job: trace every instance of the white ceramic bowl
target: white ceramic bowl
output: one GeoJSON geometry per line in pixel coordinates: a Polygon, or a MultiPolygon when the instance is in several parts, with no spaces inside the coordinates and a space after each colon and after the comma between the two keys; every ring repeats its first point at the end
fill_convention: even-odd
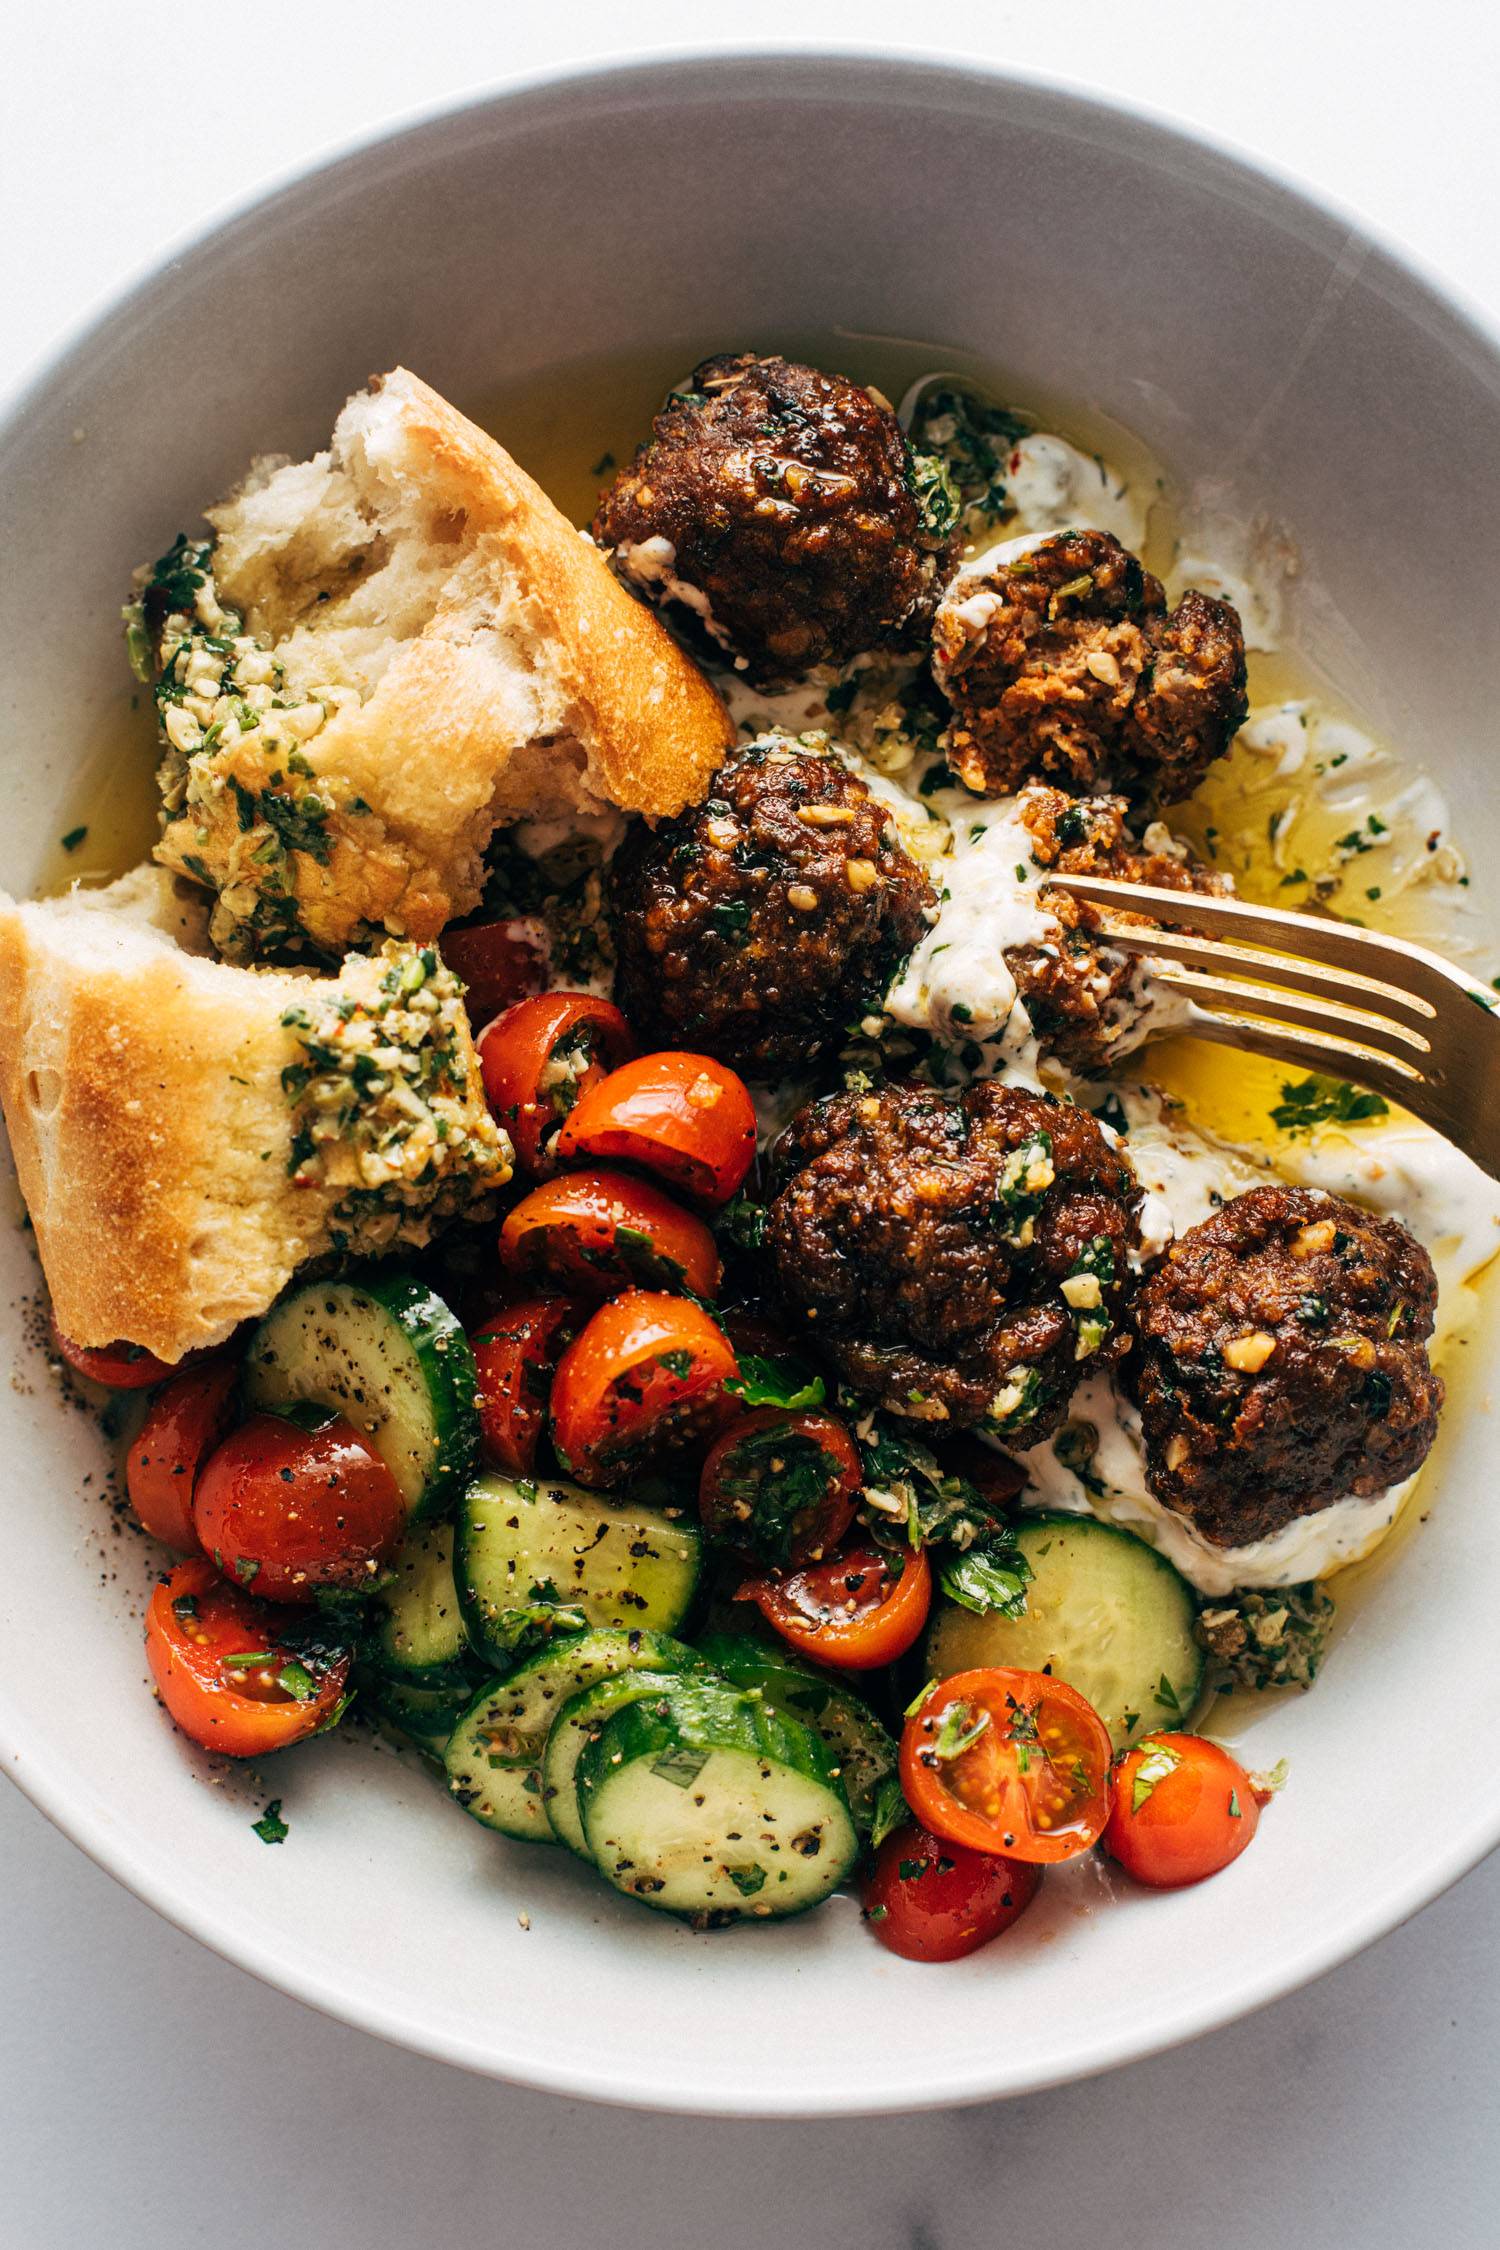
{"type": "MultiPolygon", "coordinates": [[[[311,450],[368,371],[403,359],[460,401],[567,360],[666,341],[681,354],[828,330],[892,333],[968,348],[1007,372],[1011,393],[1099,407],[1139,433],[1185,485],[1216,477],[1230,505],[1286,525],[1303,556],[1296,632],[1358,707],[1446,781],[1476,868],[1500,865],[1500,802],[1477,761],[1493,738],[1494,587],[1500,583],[1500,358],[1494,338],[1346,220],[1201,141],[1062,91],[976,69],[809,57],[659,64],[531,85],[376,142],[286,187],[170,262],[90,329],[21,400],[0,436],[5,815],[0,880],[28,889],[123,691],[117,613],[126,576],[264,449],[311,450]]],[[[1292,1780],[1252,1852],[1221,1880],[1180,1896],[1111,1898],[1091,1868],[1058,1879],[1008,1942],[943,1970],[905,1965],[870,1942],[849,1899],[792,1924],[701,1937],[615,1900],[563,1855],[507,1846],[458,1816],[419,1773],[360,1744],[319,1744],[253,1790],[213,1784],[145,1694],[137,1620],[148,1564],[138,1543],[100,1528],[97,1433],[58,1408],[28,1347],[15,1342],[17,1383],[0,1391],[0,1734],[7,1770],[86,1851],[174,1922],[294,1995],[414,2048],[495,2074],[606,2099],[726,2112],[807,2114],[937,2104],[1032,2088],[1134,2057],[1218,2024],[1321,1972],[1431,1899],[1500,1838],[1500,1785],[1464,1719],[1492,1699],[1500,1545],[1484,1418],[1454,1411],[1426,1491],[1433,1518],[1373,1588],[1314,1694],[1257,1721],[1251,1758],[1291,1757],[1292,1780]],[[254,1809],[279,1792],[292,1822],[288,1843],[268,1851],[249,1830],[254,1809]]],[[[36,1289],[24,1237],[0,1238],[5,1303],[36,1289]]]]}

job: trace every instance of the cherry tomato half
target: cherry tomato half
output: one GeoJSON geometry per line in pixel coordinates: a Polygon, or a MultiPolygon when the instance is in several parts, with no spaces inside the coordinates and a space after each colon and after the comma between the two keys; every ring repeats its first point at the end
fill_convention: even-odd
{"type": "Polygon", "coordinates": [[[1198,1882],[1226,1868],[1244,1851],[1256,1832],[1264,1796],[1246,1770],[1220,1745],[1193,1734],[1171,1733],[1148,1736],[1128,1752],[1116,1772],[1112,1809],[1102,1838],[1106,1851],[1138,1882],[1156,1888],[1177,1888],[1198,1882]]]}
{"type": "Polygon", "coordinates": [[[234,1357],[222,1356],[172,1377],[153,1398],[138,1436],[126,1457],[127,1495],[139,1523],[152,1536],[182,1553],[195,1553],[200,1546],[193,1523],[192,1506],[198,1475],[205,1460],[219,1446],[231,1426],[239,1370],[234,1357]]]}
{"type": "Polygon", "coordinates": [[[177,1564],[168,1580],[154,1589],[147,1613],[145,1650],[164,1707],[186,1735],[208,1750],[234,1757],[263,1756],[317,1731],[335,1718],[353,1660],[348,1652],[310,1654],[285,1645],[301,1621],[227,1584],[201,1556],[177,1564]]]}
{"type": "Polygon", "coordinates": [[[1081,1694],[1046,1673],[995,1667],[956,1674],[932,1689],[908,1719],[900,1748],[901,1788],[917,1817],[938,1835],[977,1850],[1045,1863],[1077,1856],[1094,1845],[1108,1817],[1111,1744],[1107,1728],[1081,1694]]]}
{"type": "Polygon", "coordinates": [[[721,1266],[714,1238],[703,1221],[685,1211],[653,1184],[619,1171],[604,1168],[563,1175],[534,1188],[506,1217],[500,1235],[500,1260],[509,1274],[546,1289],[593,1298],[612,1296],[622,1289],[687,1290],[699,1297],[713,1297],[719,1285],[721,1266]]]}
{"type": "Polygon", "coordinates": [[[737,1367],[732,1348],[712,1318],[691,1300],[657,1292],[629,1291],[597,1310],[562,1358],[553,1383],[550,1408],[553,1445],[562,1464],[583,1483],[602,1489],[620,1481],[642,1456],[678,1450],[713,1433],[729,1410],[722,1387],[737,1367]]]}
{"type": "Polygon", "coordinates": [[[894,1559],[872,1545],[860,1544],[783,1576],[755,1580],[741,1587],[734,1599],[754,1601],[775,1630],[798,1651],[824,1664],[864,1671],[892,1662],[913,1644],[924,1627],[931,1602],[931,1573],[925,1550],[908,1553],[898,1575],[894,1559]]]}
{"type": "Polygon", "coordinates": [[[148,1388],[170,1377],[195,1361],[196,1354],[176,1366],[163,1361],[141,1347],[125,1343],[95,1348],[77,1344],[63,1334],[53,1319],[51,1323],[51,1339],[56,1352],[74,1372],[106,1388],[129,1391],[148,1388]]]}
{"type": "Polygon", "coordinates": [[[1041,1869],[1033,1862],[976,1852],[936,1836],[913,1822],[897,1830],[883,1842],[863,1889],[864,1917],[885,1947],[906,1958],[924,1962],[950,1961],[970,1954],[1008,1929],[1029,1906],[1041,1884],[1041,1869]]]}
{"type": "Polygon", "coordinates": [[[481,1452],[488,1465],[508,1475],[529,1476],[533,1468],[546,1417],[548,1394],[557,1360],[589,1315],[568,1298],[538,1296],[518,1300],[494,1315],[470,1339],[478,1376],[478,1407],[481,1452]]]}
{"type": "Polygon", "coordinates": [[[274,1600],[306,1601],[320,1588],[367,1589],[402,1537],[406,1507],[391,1471],[350,1423],[332,1414],[311,1429],[290,1418],[258,1413],[242,1423],[206,1462],[200,1474],[192,1512],[199,1545],[228,1576],[274,1600]]]}
{"type": "Polygon", "coordinates": [[[700,1514],[709,1533],[763,1565],[779,1570],[821,1560],[848,1532],[864,1473],[860,1452],[845,1424],[825,1412],[761,1408],[739,1416],[717,1439],[704,1464],[699,1489],[700,1514]]]}
{"type": "Polygon", "coordinates": [[[533,918],[513,917],[448,929],[439,943],[442,960],[464,982],[466,1010],[476,1035],[506,1008],[543,990],[548,978],[549,950],[544,926],[533,918]]]}
{"type": "Polygon", "coordinates": [[[634,1163],[662,1177],[670,1186],[715,1206],[727,1202],[744,1180],[756,1155],[756,1116],[744,1082],[725,1066],[702,1055],[666,1050],[630,1060],[583,1090],[557,1136],[556,1155],[561,1164],[583,1159],[634,1163]]]}
{"type": "Polygon", "coordinates": [[[591,994],[552,992],[517,1002],[488,1025],[478,1043],[486,1096],[493,1114],[511,1137],[519,1167],[533,1177],[547,1177],[555,1167],[554,1141],[559,1127],[585,1091],[630,1057],[634,1045],[625,1019],[613,1005],[591,994]]]}

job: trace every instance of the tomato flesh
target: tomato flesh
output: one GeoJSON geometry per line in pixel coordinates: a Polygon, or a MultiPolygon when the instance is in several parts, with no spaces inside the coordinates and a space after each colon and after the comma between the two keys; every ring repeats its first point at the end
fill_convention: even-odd
{"type": "Polygon", "coordinates": [[[247,1419],[208,1459],[199,1477],[192,1515],[199,1545],[229,1576],[273,1600],[307,1601],[323,1588],[368,1589],[400,1541],[407,1510],[389,1469],[348,1421],[332,1415],[311,1430],[285,1417],[260,1413],[247,1419]]]}
{"type": "Polygon", "coordinates": [[[1220,1745],[1193,1734],[1149,1735],[1127,1753],[1116,1772],[1112,1806],[1102,1841],[1107,1852],[1136,1881],[1153,1888],[1177,1888],[1197,1883],[1221,1871],[1241,1855],[1257,1832],[1263,1796],[1250,1774],[1220,1745]]]}
{"type": "Polygon", "coordinates": [[[937,1836],[913,1822],[895,1831],[880,1847],[863,1890],[864,1917],[882,1944],[902,1957],[921,1962],[951,1961],[965,1956],[1002,1934],[1027,1910],[1041,1884],[1041,1868],[1031,1861],[980,1853],[937,1836]]]}
{"type": "Polygon", "coordinates": [[[892,1558],[872,1545],[861,1544],[791,1572],[749,1582],[739,1589],[734,1599],[753,1601],[776,1631],[794,1648],[822,1663],[846,1669],[869,1670],[891,1663],[913,1645],[924,1627],[931,1604],[931,1569],[924,1549],[908,1553],[898,1573],[892,1558]]]}
{"type": "Polygon", "coordinates": [[[530,917],[511,917],[447,929],[439,943],[443,961],[465,984],[465,1005],[476,1035],[504,1010],[544,989],[548,978],[549,948],[544,925],[530,917]]]}
{"type": "Polygon", "coordinates": [[[583,1159],[637,1164],[693,1198],[716,1205],[729,1201],[749,1171],[756,1153],[756,1116],[747,1088],[734,1072],[709,1057],[665,1050],[630,1061],[583,1089],[557,1137],[556,1154],[561,1164],[583,1159]]]}
{"type": "Polygon", "coordinates": [[[635,1287],[655,1291],[685,1289],[700,1297],[714,1296],[722,1274],[715,1240],[704,1222],[681,1208],[659,1188],[622,1171],[600,1168],[562,1175],[535,1188],[508,1213],[500,1234],[501,1263],[509,1274],[541,1288],[591,1298],[607,1297],[635,1287]]]}
{"type": "Polygon", "coordinates": [[[174,1376],[153,1397],[140,1432],[126,1458],[126,1493],[139,1523],[151,1536],[182,1553],[196,1552],[199,1545],[191,1509],[201,1465],[223,1440],[232,1423],[239,1369],[234,1358],[223,1356],[174,1376]]]}
{"type": "Polygon", "coordinates": [[[864,1475],[861,1455],[847,1427],[830,1413],[767,1408],[742,1414],[718,1437],[703,1466],[699,1495],[700,1515],[710,1534],[764,1565],[783,1570],[817,1561],[838,1545],[849,1529],[864,1475]]]}
{"type": "Polygon", "coordinates": [[[549,1387],[560,1355],[587,1318],[587,1311],[568,1298],[539,1296],[519,1300],[497,1313],[470,1337],[478,1378],[478,1406],[481,1453],[489,1466],[512,1476],[530,1476],[545,1425],[549,1387]]]}
{"type": "Polygon", "coordinates": [[[175,1366],[138,1347],[124,1342],[98,1348],[82,1346],[65,1337],[53,1318],[50,1325],[53,1348],[73,1372],[106,1388],[128,1391],[149,1388],[179,1372],[180,1367],[192,1364],[197,1354],[175,1366]]]}
{"type": "Polygon", "coordinates": [[[550,1410],[553,1445],[563,1466],[582,1483],[601,1489],[620,1482],[643,1457],[680,1451],[714,1433],[731,1409],[722,1386],[737,1371],[733,1350],[713,1319],[693,1301],[660,1292],[630,1291],[597,1310],[563,1356],[553,1383],[550,1410]]]}
{"type": "Polygon", "coordinates": [[[591,1086],[630,1057],[634,1045],[625,1019],[612,1004],[590,994],[553,992],[518,1001],[487,1026],[478,1043],[486,1096],[494,1116],[511,1137],[520,1169],[534,1178],[547,1177],[555,1167],[555,1138],[566,1117],[591,1086]]]}
{"type": "Polygon", "coordinates": [[[903,1791],[918,1818],[938,1835],[977,1850],[1045,1863],[1076,1856],[1093,1846],[1108,1819],[1111,1740],[1103,1721],[1080,1694],[1049,1675],[1006,1667],[961,1672],[932,1689],[906,1722],[899,1761],[903,1791]]]}
{"type": "Polygon", "coordinates": [[[314,1733],[335,1718],[353,1659],[348,1651],[313,1656],[284,1644],[299,1622],[294,1616],[227,1584],[204,1557],[178,1563],[168,1580],[154,1588],[147,1614],[145,1650],[163,1705],[183,1732],[207,1750],[242,1759],[266,1755],[314,1733]]]}

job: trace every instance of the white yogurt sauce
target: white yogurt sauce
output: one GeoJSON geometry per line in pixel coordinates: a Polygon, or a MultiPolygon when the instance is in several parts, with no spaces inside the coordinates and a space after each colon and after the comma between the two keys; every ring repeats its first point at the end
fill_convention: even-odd
{"type": "Polygon", "coordinates": [[[1078,1388],[1071,1406],[1072,1423],[1087,1423],[1097,1432],[1098,1446],[1088,1467],[1088,1486],[1058,1458],[1050,1441],[1021,1455],[1030,1482],[1022,1504],[1028,1509],[1092,1514],[1137,1534],[1159,1550],[1201,1593],[1220,1597],[1239,1587],[1272,1588],[1327,1576],[1368,1554],[1394,1523],[1415,1479],[1368,1498],[1345,1498],[1264,1538],[1238,1547],[1220,1547],[1204,1539],[1189,1522],[1163,1506],[1147,1489],[1138,1419],[1133,1408],[1116,1394],[1106,1375],[1096,1375],[1078,1388]]]}
{"type": "Polygon", "coordinates": [[[1007,497],[1015,511],[1014,525],[1019,531],[1045,534],[1069,528],[1087,528],[1112,533],[1125,547],[1138,552],[1145,540],[1152,494],[1131,489],[1101,457],[1086,455],[1057,435],[1039,432],[1020,439],[1008,457],[1005,475],[1007,497]]]}
{"type": "Polygon", "coordinates": [[[886,1012],[899,1024],[930,1031],[948,1044],[974,1040],[998,1045],[1004,1076],[1015,1070],[1037,1085],[1037,1041],[1005,959],[1005,949],[1056,942],[1058,925],[1037,903],[1042,877],[1031,856],[1032,836],[1018,814],[1016,798],[993,801],[969,799],[956,824],[950,820],[951,852],[933,871],[942,888],[937,920],[919,943],[886,998],[886,1012]]]}

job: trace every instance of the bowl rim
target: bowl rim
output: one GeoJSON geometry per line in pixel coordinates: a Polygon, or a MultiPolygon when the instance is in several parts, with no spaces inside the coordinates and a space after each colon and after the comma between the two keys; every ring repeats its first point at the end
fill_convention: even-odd
{"type": "MultiPolygon", "coordinates": [[[[801,72],[849,84],[886,78],[896,93],[949,84],[973,93],[988,86],[1135,132],[1145,142],[1272,194],[1289,210],[1342,232],[1344,251],[1374,252],[1455,324],[1500,379],[1500,316],[1378,225],[1294,171],[1193,120],[1059,73],[921,44],[776,39],[674,44],[642,54],[625,51],[498,77],[478,89],[417,104],[329,142],[225,202],[100,294],[0,390],[0,453],[71,362],[127,314],[149,314],[152,298],[219,252],[227,236],[256,225],[273,206],[326,185],[333,174],[395,144],[531,99],[628,94],[634,86],[686,83],[708,70],[752,85],[756,74],[801,72]]],[[[38,1810],[87,1857],[175,1928],[294,2000],[419,2055],[498,2080],[624,2108],[755,2118],[856,2117],[981,2103],[1074,2082],[1165,2051],[1248,2015],[1329,1972],[1433,1902],[1500,1843],[1500,1795],[1488,1813],[1478,1807],[1395,1893],[1345,1917],[1337,1927],[1199,1999],[1163,2010],[1150,2032],[1132,2029],[1084,2043],[1067,2060],[1045,2070],[1007,2069],[1004,2057],[945,2071],[939,2058],[925,2058],[920,2079],[901,2091],[822,2088],[789,2101],[766,2088],[719,2098],[687,2078],[642,2092],[619,2072],[592,2068],[586,2055],[563,2065],[446,2031],[218,1922],[210,1907],[163,1883],[130,1837],[71,1794],[65,1777],[30,1765],[26,1715],[7,1687],[0,1685],[0,1765],[38,1810]]]]}

